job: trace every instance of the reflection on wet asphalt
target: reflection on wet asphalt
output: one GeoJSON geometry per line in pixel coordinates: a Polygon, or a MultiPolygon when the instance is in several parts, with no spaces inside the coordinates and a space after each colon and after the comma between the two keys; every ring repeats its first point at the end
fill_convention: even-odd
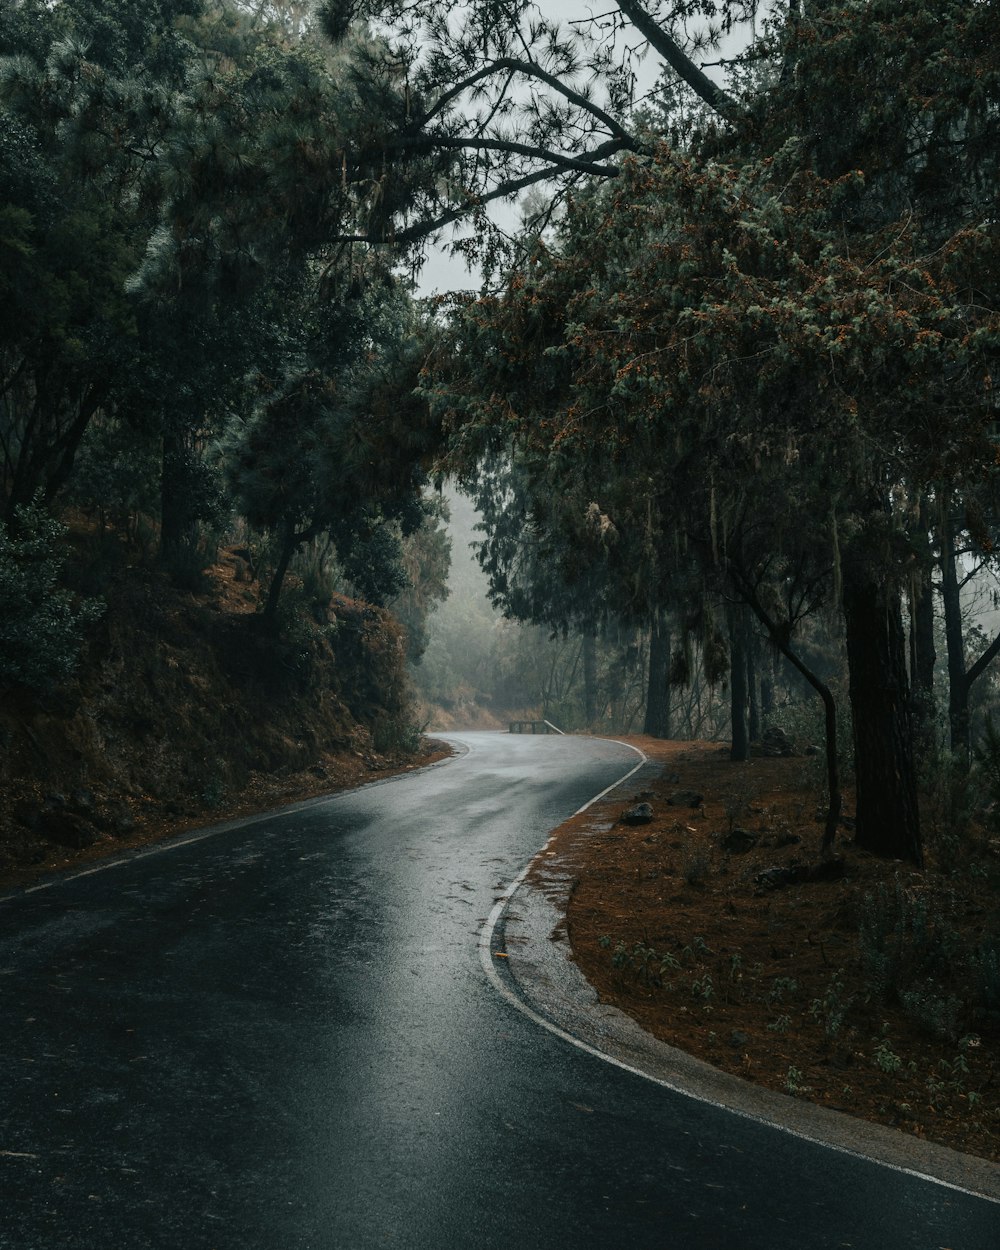
{"type": "Polygon", "coordinates": [[[996,1249],[997,1207],[800,1141],[672,1094],[577,1050],[540,1030],[501,999],[482,975],[475,941],[493,902],[557,823],[631,767],[636,757],[620,745],[596,740],[468,734],[468,753],[448,764],[233,828],[0,903],[0,1246],[7,1250],[273,1247],[357,1250],[385,1246],[432,1250],[518,1246],[528,1250],[830,1247],[996,1249]]]}

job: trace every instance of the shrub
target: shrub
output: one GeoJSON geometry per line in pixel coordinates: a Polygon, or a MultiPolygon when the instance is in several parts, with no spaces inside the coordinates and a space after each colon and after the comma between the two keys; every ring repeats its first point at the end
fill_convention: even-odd
{"type": "Polygon", "coordinates": [[[378,754],[414,754],[419,750],[424,727],[404,715],[388,715],[379,720],[372,731],[373,745],[378,754]]]}
{"type": "Polygon", "coordinates": [[[18,684],[43,691],[68,680],[77,665],[86,626],[99,617],[105,607],[98,599],[78,600],[60,582],[65,560],[58,547],[66,528],[53,519],[37,499],[32,504],[14,509],[13,523],[0,523],[0,684],[18,684]]]}

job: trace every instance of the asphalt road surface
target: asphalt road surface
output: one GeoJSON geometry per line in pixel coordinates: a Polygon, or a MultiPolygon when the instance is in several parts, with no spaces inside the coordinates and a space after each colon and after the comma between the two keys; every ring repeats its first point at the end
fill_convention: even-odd
{"type": "Polygon", "coordinates": [[[592,740],[469,734],[466,754],[448,764],[191,839],[0,902],[0,1246],[14,1250],[262,1248],[603,1250],[833,1250],[998,1250],[1000,1205],[818,1146],[676,1094],[571,1046],[513,1008],[483,976],[476,940],[495,900],[558,822],[631,768],[636,757],[618,744],[592,740]]]}

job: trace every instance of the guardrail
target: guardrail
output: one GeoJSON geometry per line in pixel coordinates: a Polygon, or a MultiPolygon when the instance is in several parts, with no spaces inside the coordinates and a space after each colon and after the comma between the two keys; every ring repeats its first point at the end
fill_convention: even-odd
{"type": "Polygon", "coordinates": [[[547,720],[516,720],[509,722],[509,730],[510,734],[519,733],[544,734],[554,733],[565,736],[563,731],[547,720]]]}

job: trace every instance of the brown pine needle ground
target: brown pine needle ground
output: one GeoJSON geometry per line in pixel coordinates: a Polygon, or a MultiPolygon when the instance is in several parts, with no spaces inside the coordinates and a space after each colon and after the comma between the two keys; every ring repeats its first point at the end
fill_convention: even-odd
{"type": "Polygon", "coordinates": [[[563,827],[552,847],[576,880],[568,911],[568,930],[575,958],[603,999],[631,1015],[656,1037],[743,1078],[993,1160],[1000,1160],[1000,1020],[973,1010],[982,985],[976,952],[1000,935],[1000,859],[988,839],[951,857],[949,872],[881,861],[855,849],[846,830],[835,847],[843,877],[783,884],[780,870],[819,863],[818,767],[810,758],[758,759],[735,765],[718,744],[671,743],[630,738],[660,764],[660,778],[620,791],[563,827]],[[624,810],[644,798],[652,805],[654,820],[632,827],[618,821],[624,810]],[[705,797],[698,806],[671,806],[666,800],[680,791],[696,791],[705,797]],[[891,929],[901,919],[905,929],[899,949],[891,929]]]}

